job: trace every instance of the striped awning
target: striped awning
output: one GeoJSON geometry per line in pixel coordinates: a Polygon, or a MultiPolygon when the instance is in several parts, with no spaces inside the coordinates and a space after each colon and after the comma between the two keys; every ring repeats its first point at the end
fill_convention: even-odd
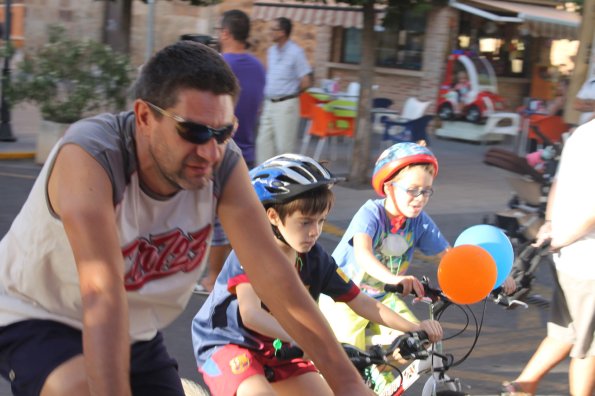
{"type": "MultiPolygon", "coordinates": [[[[363,28],[363,16],[361,7],[327,1],[327,4],[290,1],[279,1],[271,0],[264,2],[255,2],[252,14],[252,19],[269,21],[279,17],[285,17],[290,19],[294,22],[323,26],[339,26],[347,28],[353,27],[358,28],[363,28]]],[[[384,6],[376,5],[377,19],[377,23],[381,24],[384,13],[384,6]]]]}
{"type": "Polygon", "coordinates": [[[450,0],[450,5],[455,8],[498,22],[518,22],[522,24],[532,36],[556,39],[577,39],[581,20],[581,16],[576,13],[545,6],[518,3],[509,1],[489,0],[450,0]]]}

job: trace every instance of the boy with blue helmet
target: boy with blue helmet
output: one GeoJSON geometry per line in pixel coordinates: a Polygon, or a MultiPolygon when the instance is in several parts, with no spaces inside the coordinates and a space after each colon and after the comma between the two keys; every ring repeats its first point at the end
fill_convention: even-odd
{"type": "MultiPolygon", "coordinates": [[[[273,343],[276,338],[288,344],[294,342],[256,295],[236,255],[232,252],[225,263],[212,292],[193,320],[192,335],[194,350],[200,372],[213,395],[243,395],[261,391],[270,394],[297,394],[332,395],[332,392],[311,361],[299,358],[288,361],[276,361],[273,343]]],[[[337,180],[327,169],[309,157],[291,154],[285,154],[270,159],[250,172],[253,186],[265,209],[281,250],[294,262],[299,275],[314,300],[323,293],[350,306],[354,311],[374,322],[403,331],[425,330],[433,341],[442,338],[442,330],[438,322],[428,321],[418,324],[408,321],[360,291],[357,287],[337,266],[332,258],[317,242],[325,219],[334,201],[330,188],[337,180]]]]}

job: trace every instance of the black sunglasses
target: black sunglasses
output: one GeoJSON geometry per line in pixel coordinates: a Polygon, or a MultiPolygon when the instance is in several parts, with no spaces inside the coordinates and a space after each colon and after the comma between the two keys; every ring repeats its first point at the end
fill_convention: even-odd
{"type": "Polygon", "coordinates": [[[234,120],[232,124],[216,129],[209,126],[189,121],[175,114],[173,114],[147,101],[143,101],[146,103],[152,108],[161,114],[170,118],[176,121],[176,129],[179,135],[185,140],[194,144],[203,144],[214,138],[218,144],[223,144],[233,136],[238,126],[237,118],[234,115],[234,120]]]}

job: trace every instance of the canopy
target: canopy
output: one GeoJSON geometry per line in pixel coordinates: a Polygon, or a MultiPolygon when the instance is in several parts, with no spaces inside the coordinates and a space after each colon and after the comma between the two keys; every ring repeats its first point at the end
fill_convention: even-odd
{"type": "Polygon", "coordinates": [[[465,1],[457,0],[450,0],[450,6],[459,10],[477,15],[483,18],[497,22],[512,22],[523,23],[531,35],[538,37],[545,37],[555,39],[577,39],[581,18],[579,14],[545,6],[517,3],[507,1],[489,0],[469,0],[465,1]]]}
{"type": "MultiPolygon", "coordinates": [[[[253,8],[252,19],[269,21],[279,17],[285,17],[290,19],[294,22],[298,22],[304,24],[311,24],[321,26],[339,26],[347,28],[363,28],[363,15],[361,7],[329,1],[325,4],[321,3],[314,3],[291,1],[280,1],[270,0],[262,2],[255,2],[253,8]]],[[[377,19],[377,23],[380,24],[384,15],[383,11],[386,6],[376,5],[377,19]]]]}

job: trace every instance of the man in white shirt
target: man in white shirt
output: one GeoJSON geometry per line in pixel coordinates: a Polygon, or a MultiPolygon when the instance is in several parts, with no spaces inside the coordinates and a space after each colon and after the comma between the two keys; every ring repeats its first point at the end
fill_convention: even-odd
{"type": "Polygon", "coordinates": [[[312,85],[311,68],[307,60],[303,49],[289,39],[293,25],[289,19],[281,17],[273,21],[271,32],[274,45],[269,48],[267,54],[267,69],[265,91],[265,101],[256,144],[256,154],[257,164],[276,155],[294,151],[297,139],[300,113],[299,93],[312,85]]]}
{"type": "Polygon", "coordinates": [[[595,185],[591,176],[595,168],[595,158],[592,154],[595,143],[595,122],[589,122],[576,129],[565,145],[556,179],[549,196],[545,224],[540,230],[537,244],[550,238],[556,267],[557,280],[550,312],[547,329],[547,335],[517,379],[504,385],[503,394],[520,394],[524,392],[535,394],[539,381],[554,367],[570,355],[571,359],[569,371],[570,394],[574,396],[591,396],[595,390],[595,269],[594,261],[595,251],[595,185]]]}

